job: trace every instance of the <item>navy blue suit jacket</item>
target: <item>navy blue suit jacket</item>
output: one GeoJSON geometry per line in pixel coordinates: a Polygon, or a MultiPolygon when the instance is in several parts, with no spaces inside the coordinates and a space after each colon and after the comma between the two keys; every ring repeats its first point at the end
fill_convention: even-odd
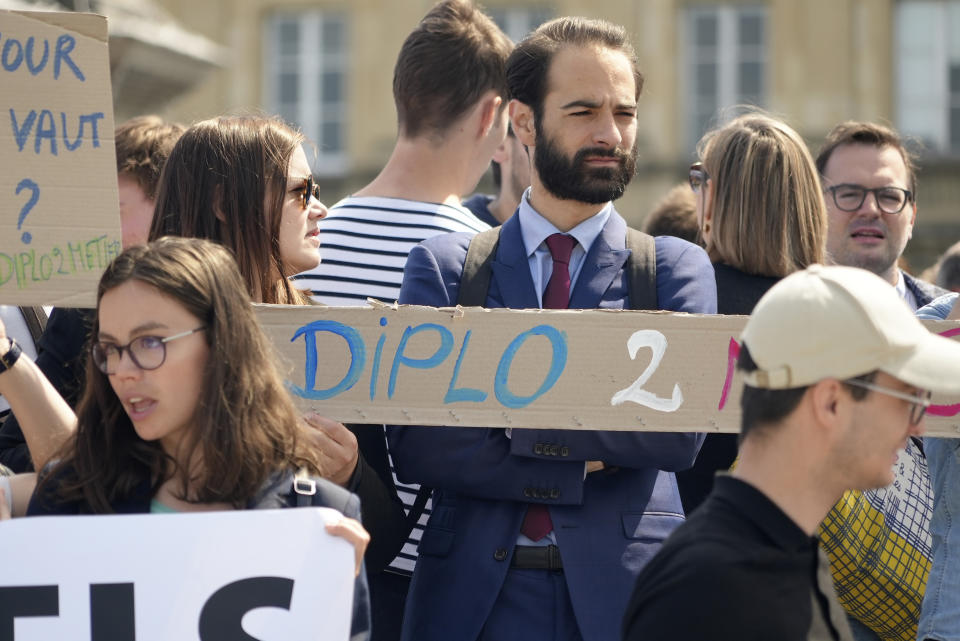
{"type": "MultiPolygon", "coordinates": [[[[637,574],[683,517],[673,471],[691,467],[703,438],[699,434],[514,429],[510,438],[500,428],[389,427],[388,438],[399,479],[435,488],[433,511],[419,547],[419,558],[408,598],[402,639],[413,641],[474,641],[482,629],[506,575],[528,502],[548,504],[576,618],[585,641],[615,640],[637,574]],[[568,448],[566,457],[535,453],[536,443],[549,443],[568,448]],[[603,460],[607,469],[584,476],[584,460],[603,460]],[[540,499],[524,496],[525,487],[550,489],[540,499]]],[[[699,313],[716,313],[716,293],[713,269],[703,249],[674,237],[656,238],[658,302],[662,309],[699,313]]],[[[456,305],[469,234],[444,234],[425,241],[409,252],[399,302],[440,307],[456,305]]],[[[587,254],[571,296],[570,308],[628,308],[624,220],[615,211],[587,254]]],[[[538,304],[517,215],[503,224],[485,307],[536,308],[538,304]]],[[[516,638],[525,638],[524,620],[518,620],[516,638]]]]}

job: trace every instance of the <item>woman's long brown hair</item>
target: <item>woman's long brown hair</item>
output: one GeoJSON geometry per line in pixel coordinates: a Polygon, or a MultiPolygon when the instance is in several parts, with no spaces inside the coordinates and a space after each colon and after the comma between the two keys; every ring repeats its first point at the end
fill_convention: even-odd
{"type": "MultiPolygon", "coordinates": [[[[162,451],[159,442],[141,440],[105,375],[88,358],[85,389],[78,407],[78,428],[51,477],[59,479],[58,500],[82,502],[92,513],[111,512],[113,503],[131,496],[145,481],[150,483],[151,495],[169,478],[177,478],[180,498],[199,503],[225,502],[241,509],[271,474],[279,470],[304,467],[319,475],[320,464],[277,368],[272,348],[260,327],[235,261],[224,247],[205,240],[169,237],[123,251],[107,268],[98,286],[98,304],[105,293],[130,280],[140,281],[175,300],[203,323],[210,352],[202,378],[204,386],[192,420],[193,429],[186,441],[180,466],[162,451]]],[[[99,313],[92,330],[94,341],[99,334],[99,313]]]]}
{"type": "Polygon", "coordinates": [[[277,118],[262,116],[231,116],[211,119],[194,124],[181,136],[167,160],[160,181],[150,240],[170,235],[210,239],[223,245],[233,253],[251,296],[265,303],[306,304],[308,299],[290,284],[280,256],[279,233],[282,206],[287,187],[287,171],[292,154],[304,141],[304,137],[277,118]]]}

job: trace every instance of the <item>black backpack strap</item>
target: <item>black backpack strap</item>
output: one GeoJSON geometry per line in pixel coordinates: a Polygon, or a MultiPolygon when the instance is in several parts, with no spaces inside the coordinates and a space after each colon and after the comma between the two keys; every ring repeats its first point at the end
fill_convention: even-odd
{"type": "Polygon", "coordinates": [[[638,310],[659,310],[657,295],[656,260],[656,249],[654,237],[647,234],[628,227],[626,234],[626,247],[631,253],[627,260],[629,288],[629,309],[638,310]]]}
{"type": "Polygon", "coordinates": [[[491,277],[491,264],[495,255],[499,240],[500,227],[496,227],[477,234],[471,239],[465,259],[461,278],[457,304],[466,307],[482,307],[485,303],[491,277]]]}
{"type": "Polygon", "coordinates": [[[35,346],[39,345],[39,339],[45,330],[47,322],[47,315],[43,307],[23,306],[19,307],[19,308],[32,337],[35,346]]]}
{"type": "Polygon", "coordinates": [[[407,515],[407,526],[408,532],[416,526],[425,509],[427,503],[432,493],[432,488],[421,486],[407,515]]]}
{"type": "MultiPolygon", "coordinates": [[[[457,304],[466,307],[482,307],[485,303],[492,273],[491,264],[499,242],[500,226],[475,234],[470,241],[464,263],[457,300],[457,304]]],[[[432,493],[432,488],[421,486],[407,516],[407,526],[412,529],[418,522],[432,493]]]]}

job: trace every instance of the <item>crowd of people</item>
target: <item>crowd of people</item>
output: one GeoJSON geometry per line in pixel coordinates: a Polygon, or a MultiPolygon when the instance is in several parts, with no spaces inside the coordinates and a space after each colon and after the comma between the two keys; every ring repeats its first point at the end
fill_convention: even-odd
{"type": "Polygon", "coordinates": [[[393,88],[400,131],[384,169],[367,185],[328,208],[321,203],[300,132],[274,116],[220,116],[185,128],[152,116],[133,119],[115,131],[124,251],[101,276],[94,310],[0,306],[0,465],[0,517],[51,514],[162,513],[311,505],[337,508],[345,517],[327,530],[351,543],[357,556],[351,638],[393,641],[724,639],[960,640],[960,531],[952,523],[960,508],[958,440],[921,437],[931,393],[960,395],[960,345],[927,331],[918,318],[960,319],[957,248],[944,255],[927,283],[898,266],[917,219],[917,166],[897,131],[879,123],[843,122],[827,133],[816,158],[787,122],[755,110],[723,123],[702,137],[686,183],[671,190],[647,218],[644,234],[630,229],[614,206],[637,170],[637,105],[645,81],[626,31],[606,21],[564,17],[545,23],[516,45],[470,0],[441,0],[406,38],[396,63],[393,88]],[[625,309],[748,315],[737,366],[743,379],[741,434],[350,425],[295,410],[251,303],[362,305],[369,299],[441,307],[625,309]],[[492,162],[496,193],[469,195],[492,162]]]}

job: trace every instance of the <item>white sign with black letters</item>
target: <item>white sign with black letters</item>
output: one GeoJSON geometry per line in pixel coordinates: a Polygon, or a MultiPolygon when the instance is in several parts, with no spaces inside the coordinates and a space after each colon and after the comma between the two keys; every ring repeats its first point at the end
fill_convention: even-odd
{"type": "Polygon", "coordinates": [[[338,511],[322,508],[173,514],[47,517],[17,519],[0,523],[0,641],[80,640],[85,641],[197,641],[317,639],[344,641],[349,638],[354,584],[354,552],[349,542],[325,533],[324,524],[340,519],[338,511]]]}

